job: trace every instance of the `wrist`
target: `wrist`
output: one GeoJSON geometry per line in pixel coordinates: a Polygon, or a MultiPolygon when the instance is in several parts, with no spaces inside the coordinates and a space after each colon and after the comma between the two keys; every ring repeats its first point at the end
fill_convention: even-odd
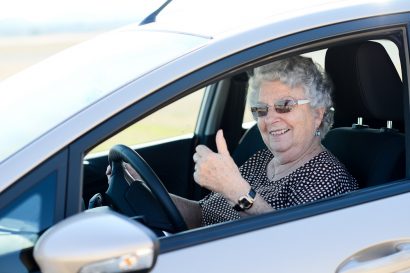
{"type": "Polygon", "coordinates": [[[228,184],[222,191],[215,190],[218,192],[224,196],[224,197],[232,206],[237,203],[238,198],[248,193],[251,187],[249,183],[242,177],[238,177],[240,178],[234,178],[230,179],[231,182],[228,188],[228,184]]]}
{"type": "Polygon", "coordinates": [[[253,205],[254,204],[257,193],[256,192],[251,186],[249,190],[246,194],[239,197],[236,204],[233,207],[234,210],[238,211],[242,211],[249,210],[253,205]]]}

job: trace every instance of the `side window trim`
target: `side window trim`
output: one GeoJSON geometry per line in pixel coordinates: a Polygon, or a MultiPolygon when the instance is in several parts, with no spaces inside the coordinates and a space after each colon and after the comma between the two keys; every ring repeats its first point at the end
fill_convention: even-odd
{"type": "Polygon", "coordinates": [[[404,87],[407,92],[404,92],[404,114],[405,112],[404,118],[405,132],[407,132],[405,139],[405,145],[406,149],[405,153],[406,167],[406,177],[410,177],[410,115],[409,117],[410,110],[409,106],[410,96],[409,92],[410,72],[409,70],[410,66],[410,48],[409,50],[410,42],[410,38],[408,35],[410,28],[410,21],[406,25],[406,30],[404,33],[403,46],[404,50],[399,50],[402,72],[402,78],[404,87]]]}

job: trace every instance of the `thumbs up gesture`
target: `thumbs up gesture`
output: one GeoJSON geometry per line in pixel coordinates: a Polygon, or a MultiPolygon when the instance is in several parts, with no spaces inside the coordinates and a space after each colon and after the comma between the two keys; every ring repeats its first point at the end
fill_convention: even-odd
{"type": "Polygon", "coordinates": [[[193,156],[193,158],[195,165],[194,179],[197,184],[212,191],[220,193],[227,199],[233,203],[235,203],[238,197],[249,188],[249,184],[243,179],[234,161],[230,155],[222,130],[219,130],[216,135],[217,154],[204,145],[198,145],[196,148],[196,152],[193,156]]]}

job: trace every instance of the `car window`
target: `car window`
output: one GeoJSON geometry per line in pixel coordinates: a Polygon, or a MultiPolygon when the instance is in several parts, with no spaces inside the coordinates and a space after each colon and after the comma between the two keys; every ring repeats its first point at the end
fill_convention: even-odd
{"type": "Polygon", "coordinates": [[[41,233],[53,224],[55,211],[55,202],[57,174],[54,172],[45,178],[33,187],[14,200],[0,211],[0,271],[7,269],[7,272],[32,272],[34,265],[31,261],[31,250],[41,233]]]}
{"type": "Polygon", "coordinates": [[[114,145],[119,143],[131,146],[165,139],[173,137],[177,137],[194,133],[196,123],[200,107],[204,93],[204,89],[201,89],[159,110],[140,121],[132,125],[94,148],[89,154],[108,150],[114,145]]]}

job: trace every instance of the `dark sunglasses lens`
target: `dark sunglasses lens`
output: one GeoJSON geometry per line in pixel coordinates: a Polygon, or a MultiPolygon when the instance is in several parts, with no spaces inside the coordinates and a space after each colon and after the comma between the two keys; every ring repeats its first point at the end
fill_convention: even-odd
{"type": "Polygon", "coordinates": [[[278,113],[288,113],[292,110],[296,103],[292,100],[282,100],[280,101],[279,101],[274,104],[275,110],[278,113]]]}
{"type": "Polygon", "coordinates": [[[258,117],[263,117],[267,115],[268,111],[268,107],[251,107],[251,111],[253,115],[253,116],[256,120],[258,117]]]}

